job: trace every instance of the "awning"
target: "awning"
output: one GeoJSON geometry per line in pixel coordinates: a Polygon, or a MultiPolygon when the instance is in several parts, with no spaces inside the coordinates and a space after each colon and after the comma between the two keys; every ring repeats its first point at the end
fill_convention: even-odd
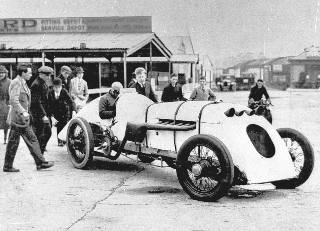
{"type": "Polygon", "coordinates": [[[48,59],[53,59],[56,57],[76,57],[80,56],[87,57],[103,57],[107,56],[116,57],[122,57],[124,52],[126,52],[127,56],[140,57],[149,57],[151,42],[152,56],[166,57],[168,61],[173,53],[166,47],[156,35],[155,33],[67,33],[69,34],[62,33],[60,34],[20,34],[0,35],[0,42],[2,49],[0,51],[0,58],[8,57],[41,57],[43,51],[48,59]]]}

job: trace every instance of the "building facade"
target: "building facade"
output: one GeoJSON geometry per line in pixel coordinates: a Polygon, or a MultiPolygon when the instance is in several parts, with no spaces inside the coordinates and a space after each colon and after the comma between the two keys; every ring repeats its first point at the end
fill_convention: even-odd
{"type": "Polygon", "coordinates": [[[55,76],[59,75],[61,66],[68,65],[73,71],[78,66],[82,66],[85,71],[84,78],[87,82],[90,90],[110,87],[114,81],[119,81],[126,87],[132,77],[132,73],[138,67],[143,67],[147,70],[149,79],[156,90],[160,89],[169,79],[171,72],[178,72],[182,82],[193,80],[195,75],[195,67],[198,60],[198,55],[194,53],[190,37],[161,39],[152,30],[151,17],[147,16],[137,17],[69,18],[31,19],[0,19],[0,63],[5,65],[9,71],[9,76],[13,79],[16,75],[15,71],[18,65],[23,62],[30,62],[33,66],[34,76],[38,67],[45,65],[51,66],[55,72],[55,76]],[[174,46],[171,44],[174,39],[174,46]]]}

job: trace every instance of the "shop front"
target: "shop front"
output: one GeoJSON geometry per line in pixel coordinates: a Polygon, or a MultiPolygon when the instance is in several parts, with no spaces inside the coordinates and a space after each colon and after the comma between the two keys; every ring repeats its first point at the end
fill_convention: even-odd
{"type": "Polygon", "coordinates": [[[33,67],[34,76],[36,76],[36,71],[40,66],[45,65],[51,66],[55,71],[55,76],[59,75],[61,66],[68,65],[73,71],[78,66],[82,66],[85,71],[84,79],[88,82],[89,89],[98,89],[110,87],[114,81],[120,81],[125,87],[130,80],[135,67],[145,67],[150,74],[155,69],[161,69],[161,71],[170,73],[170,59],[172,53],[152,30],[151,23],[151,17],[145,16],[140,17],[122,17],[88,18],[14,19],[0,19],[0,63],[5,65],[9,71],[9,77],[14,78],[16,75],[15,71],[19,63],[28,62],[32,63],[33,67]]]}

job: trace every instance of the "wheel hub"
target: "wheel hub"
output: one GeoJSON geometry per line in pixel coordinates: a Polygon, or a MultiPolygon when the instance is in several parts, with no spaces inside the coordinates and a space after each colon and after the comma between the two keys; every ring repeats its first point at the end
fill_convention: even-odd
{"type": "Polygon", "coordinates": [[[211,166],[211,164],[206,160],[202,160],[201,162],[197,163],[192,166],[192,173],[193,173],[195,177],[199,177],[203,175],[207,172],[208,172],[208,171],[211,166]]]}

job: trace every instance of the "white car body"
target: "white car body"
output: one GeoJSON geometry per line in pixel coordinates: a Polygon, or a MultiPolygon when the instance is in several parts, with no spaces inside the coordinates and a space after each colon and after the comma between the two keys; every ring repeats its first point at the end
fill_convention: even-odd
{"type": "MultiPolygon", "coordinates": [[[[117,103],[116,119],[117,123],[112,128],[113,133],[120,140],[124,139],[127,122],[132,121],[138,123],[156,124],[161,120],[188,121],[196,124],[196,128],[188,131],[180,131],[148,130],[142,145],[156,149],[177,152],[183,143],[190,137],[197,134],[207,134],[215,137],[221,140],[230,152],[234,164],[241,172],[245,173],[249,184],[270,182],[275,181],[293,178],[296,174],[293,163],[288,152],[287,147],[275,128],[262,116],[252,115],[250,116],[243,112],[241,116],[226,117],[225,112],[231,108],[238,112],[250,109],[242,105],[227,103],[214,103],[206,101],[196,101],[160,103],[155,104],[147,98],[134,92],[121,95],[117,103]],[[268,134],[275,148],[275,154],[269,158],[260,155],[254,146],[247,133],[247,129],[248,125],[256,125],[264,129],[268,134]]],[[[99,116],[99,97],[85,106],[75,117],[82,117],[89,122],[97,122],[107,125],[111,125],[112,119],[101,120],[99,116]]],[[[66,141],[68,124],[59,134],[59,138],[66,141]]]]}

